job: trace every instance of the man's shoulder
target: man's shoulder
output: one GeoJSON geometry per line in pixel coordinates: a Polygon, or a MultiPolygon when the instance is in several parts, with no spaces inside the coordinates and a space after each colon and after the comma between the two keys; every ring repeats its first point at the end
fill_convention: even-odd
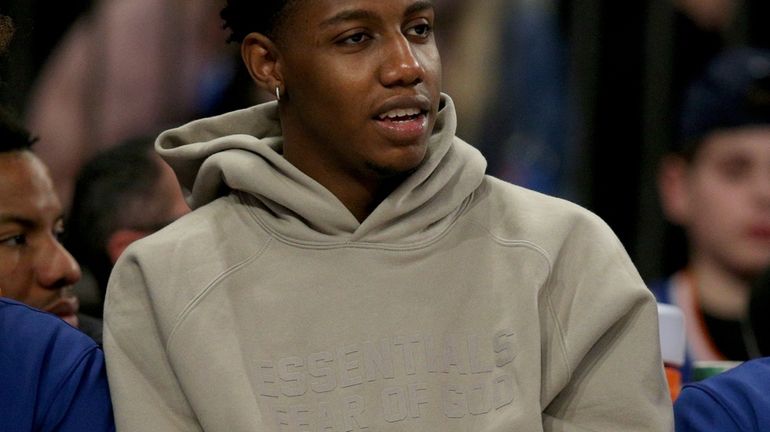
{"type": "Polygon", "coordinates": [[[0,416],[0,430],[58,430],[62,431],[85,430],[112,430],[112,418],[104,365],[104,354],[92,339],[54,315],[34,309],[18,302],[0,298],[0,381],[4,389],[0,392],[0,406],[13,416],[0,416]]]}
{"type": "Polygon", "coordinates": [[[468,214],[472,218],[486,224],[493,230],[498,231],[505,235],[546,242],[573,236],[597,235],[601,238],[615,236],[604,221],[592,212],[580,205],[567,199],[548,195],[503,181],[487,175],[481,185],[477,190],[468,214]]]}
{"type": "Polygon", "coordinates": [[[762,425],[770,424],[770,401],[767,397],[767,389],[770,385],[770,356],[746,362],[730,370],[705,380],[685,385],[675,405],[677,427],[683,430],[706,430],[697,425],[707,424],[710,430],[737,430],[746,431],[761,430],[762,425]]]}
{"type": "Polygon", "coordinates": [[[98,351],[98,346],[91,338],[54,315],[40,311],[18,302],[0,297],[0,345],[4,355],[0,357],[0,371],[14,370],[19,373],[19,367],[33,367],[37,365],[48,368],[65,368],[90,353],[98,351]],[[12,365],[4,363],[14,363],[14,368],[6,369],[12,365]]]}
{"type": "Polygon", "coordinates": [[[140,286],[154,293],[153,298],[156,306],[163,305],[172,309],[163,311],[165,315],[171,317],[182,311],[176,309],[183,306],[221,276],[249,259],[271,241],[268,234],[260,226],[254,215],[236,194],[230,194],[194,210],[161,230],[131,244],[119,258],[111,275],[107,299],[120,293],[124,301],[131,302],[140,286]]]}
{"type": "Polygon", "coordinates": [[[162,229],[131,244],[128,249],[131,253],[139,253],[145,255],[165,254],[172,250],[176,252],[175,256],[196,255],[198,250],[204,250],[211,253],[216,251],[211,248],[222,247],[232,250],[232,243],[239,239],[247,239],[255,240],[254,236],[259,236],[259,231],[254,229],[256,225],[255,218],[238,194],[233,193],[214,200],[181,217],[162,229]],[[187,254],[180,254],[180,252],[190,252],[187,254]]]}
{"type": "MultiPolygon", "coordinates": [[[[757,397],[765,393],[770,386],[770,357],[764,357],[745,362],[734,368],[706,380],[697,383],[689,384],[693,387],[699,387],[708,391],[713,394],[723,395],[727,397],[731,394],[735,393],[744,395],[754,393],[757,397]]],[[[763,397],[763,399],[767,405],[766,408],[770,409],[770,399],[763,397]]]]}
{"type": "Polygon", "coordinates": [[[534,213],[548,213],[560,218],[580,217],[597,218],[594,214],[579,204],[566,198],[558,197],[527,188],[487,175],[478,191],[487,190],[489,198],[503,205],[501,209],[509,212],[534,213]]]}

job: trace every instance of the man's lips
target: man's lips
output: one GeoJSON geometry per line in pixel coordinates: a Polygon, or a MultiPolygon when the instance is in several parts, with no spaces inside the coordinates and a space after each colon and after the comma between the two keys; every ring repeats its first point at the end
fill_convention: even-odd
{"type": "Polygon", "coordinates": [[[749,229],[749,235],[753,238],[764,241],[770,241],[770,226],[754,226],[749,229]]]}
{"type": "Polygon", "coordinates": [[[413,96],[399,96],[393,97],[385,101],[376,111],[374,118],[378,127],[387,138],[396,142],[411,142],[424,136],[428,126],[428,116],[431,108],[430,99],[421,95],[413,96]]]}
{"type": "Polygon", "coordinates": [[[74,326],[78,326],[78,320],[76,315],[79,309],[79,302],[77,297],[71,296],[66,297],[60,297],[53,301],[43,308],[43,310],[58,316],[67,322],[74,326]]]}
{"type": "Polygon", "coordinates": [[[375,110],[374,119],[383,121],[413,118],[419,115],[426,115],[431,109],[430,99],[422,95],[414,95],[410,96],[397,96],[389,98],[375,110]]]}

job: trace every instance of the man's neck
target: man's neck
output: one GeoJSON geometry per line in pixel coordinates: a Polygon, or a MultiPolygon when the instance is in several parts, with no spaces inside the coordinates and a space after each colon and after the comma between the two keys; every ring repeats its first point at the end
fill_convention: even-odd
{"type": "Polygon", "coordinates": [[[296,156],[285,150],[284,157],[297,168],[330,191],[352,214],[360,222],[364,221],[374,210],[403,180],[407,174],[390,177],[381,177],[376,172],[366,173],[359,173],[338,169],[333,169],[331,164],[305,163],[309,159],[303,155],[296,156]]]}
{"type": "Polygon", "coordinates": [[[700,305],[705,313],[724,320],[740,320],[746,317],[746,310],[750,293],[750,281],[745,278],[730,271],[726,268],[704,258],[699,259],[695,258],[689,267],[700,301],[700,305]]]}
{"type": "Polygon", "coordinates": [[[363,222],[386,197],[400,184],[403,179],[374,179],[368,180],[341,178],[333,178],[326,181],[315,179],[318,181],[337,197],[354,216],[359,222],[363,222]]]}

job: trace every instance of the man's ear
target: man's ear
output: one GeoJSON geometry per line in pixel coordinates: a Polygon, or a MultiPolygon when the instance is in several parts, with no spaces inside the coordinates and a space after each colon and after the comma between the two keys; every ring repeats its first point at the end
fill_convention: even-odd
{"type": "Polygon", "coordinates": [[[670,155],[662,160],[658,173],[658,187],[662,210],[666,218],[671,222],[678,225],[687,225],[690,215],[690,200],[688,182],[689,164],[683,157],[670,155]]]}
{"type": "Polygon", "coordinates": [[[247,35],[244,39],[241,45],[241,54],[244,62],[253,80],[262,88],[271,94],[275,93],[276,86],[283,88],[283,79],[280,72],[278,51],[277,47],[273,41],[261,33],[254,32],[247,35]]]}
{"type": "Polygon", "coordinates": [[[150,234],[146,231],[143,231],[131,229],[119,229],[110,235],[107,241],[106,249],[112,263],[115,264],[118,258],[131,243],[144,237],[150,234]]]}

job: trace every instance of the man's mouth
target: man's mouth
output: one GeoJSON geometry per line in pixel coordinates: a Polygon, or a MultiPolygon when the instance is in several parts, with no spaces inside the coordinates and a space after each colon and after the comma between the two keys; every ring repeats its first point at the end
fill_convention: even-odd
{"type": "Polygon", "coordinates": [[[430,99],[422,95],[415,95],[411,96],[397,96],[388,99],[380,106],[373,118],[382,134],[392,141],[397,142],[413,142],[425,136],[427,132],[431,107],[430,99]]]}
{"type": "Polygon", "coordinates": [[[79,302],[77,297],[71,296],[63,297],[57,299],[43,308],[43,310],[58,316],[73,326],[77,327],[79,323],[77,316],[77,314],[79,307],[79,302]]]}
{"type": "Polygon", "coordinates": [[[403,109],[394,109],[379,115],[377,119],[384,121],[388,121],[403,122],[407,121],[416,120],[420,116],[425,114],[425,112],[417,108],[405,108],[403,109]]]}

